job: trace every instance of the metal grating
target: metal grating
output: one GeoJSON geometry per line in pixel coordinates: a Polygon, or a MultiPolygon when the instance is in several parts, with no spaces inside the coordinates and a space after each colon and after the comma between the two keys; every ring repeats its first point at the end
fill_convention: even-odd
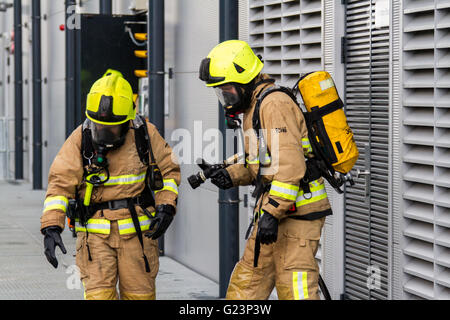
{"type": "Polygon", "coordinates": [[[403,114],[403,168],[402,172],[403,176],[403,288],[406,299],[450,299],[450,293],[450,39],[450,2],[441,0],[414,1],[407,0],[403,2],[403,114]]]}
{"type": "Polygon", "coordinates": [[[280,84],[292,87],[300,74],[323,69],[322,30],[322,0],[296,0],[292,1],[250,0],[249,26],[249,42],[256,53],[262,55],[265,63],[264,71],[276,79],[280,84]]]}
{"type": "MultiPolygon", "coordinates": [[[[249,43],[255,52],[262,55],[265,65],[263,71],[275,79],[279,85],[293,87],[301,74],[307,73],[324,69],[323,36],[323,5],[322,0],[249,0],[249,43]]],[[[321,266],[322,256],[322,245],[320,245],[316,258],[321,266]]]]}
{"type": "Polygon", "coordinates": [[[355,169],[370,171],[370,175],[355,179],[356,185],[347,189],[345,196],[345,264],[344,287],[346,299],[387,299],[389,295],[388,283],[389,257],[389,210],[388,203],[389,181],[389,153],[388,149],[389,135],[389,27],[375,28],[375,0],[348,0],[346,7],[346,35],[345,39],[346,49],[346,71],[345,78],[346,112],[349,124],[353,130],[360,153],[355,169]],[[380,286],[368,286],[371,267],[380,270],[380,286]]]}

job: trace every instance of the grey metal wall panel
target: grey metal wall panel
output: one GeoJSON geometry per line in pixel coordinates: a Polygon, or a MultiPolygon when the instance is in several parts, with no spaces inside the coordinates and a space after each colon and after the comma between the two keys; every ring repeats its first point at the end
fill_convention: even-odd
{"type": "Polygon", "coordinates": [[[41,3],[42,7],[41,11],[42,15],[47,17],[42,20],[41,34],[42,32],[42,55],[44,58],[42,62],[42,88],[43,124],[42,128],[43,132],[43,186],[46,187],[48,182],[47,178],[50,167],[55,157],[65,140],[65,121],[60,121],[65,118],[65,32],[59,31],[59,26],[65,22],[65,6],[63,2],[56,3],[48,0],[41,3]]]}
{"type": "Polygon", "coordinates": [[[403,288],[406,298],[450,299],[450,203],[449,178],[450,156],[448,139],[450,135],[448,129],[450,125],[449,111],[450,65],[450,44],[448,37],[450,22],[450,4],[445,1],[404,1],[402,14],[403,22],[403,54],[402,58],[403,80],[402,104],[403,168],[402,172],[403,184],[403,217],[402,224],[403,236],[402,241],[403,257],[403,288]]]}
{"type": "Polygon", "coordinates": [[[7,132],[6,128],[8,127],[7,110],[7,105],[6,100],[7,94],[6,90],[7,86],[7,53],[5,49],[8,42],[6,29],[7,13],[0,13],[0,84],[0,154],[0,180],[3,180],[9,178],[9,166],[7,162],[9,145],[9,142],[7,138],[7,132]]]}
{"type": "Polygon", "coordinates": [[[375,0],[357,1],[349,0],[346,7],[346,38],[347,42],[346,61],[346,112],[349,124],[353,130],[360,154],[354,169],[370,170],[370,179],[359,178],[355,179],[356,185],[346,190],[345,215],[345,293],[349,299],[387,299],[389,295],[388,281],[389,269],[389,207],[388,203],[389,189],[389,151],[388,147],[389,129],[389,27],[375,28],[375,0]],[[369,288],[367,284],[371,267],[379,268],[381,277],[380,286],[369,288]],[[369,194],[365,183],[369,184],[369,194]]]}
{"type": "Polygon", "coordinates": [[[247,0],[239,0],[239,38],[240,40],[248,42],[249,40],[249,13],[250,15],[249,1],[247,0]]]}
{"type": "MultiPolygon", "coordinates": [[[[343,254],[344,250],[343,246],[344,214],[343,196],[334,191],[335,190],[326,183],[327,191],[333,211],[333,215],[327,218],[325,224],[322,242],[322,250],[323,254],[322,263],[322,274],[330,292],[334,299],[339,299],[343,291],[343,254]]],[[[340,42],[345,33],[344,26],[342,22],[345,18],[345,13],[344,6],[337,2],[330,0],[324,1],[324,12],[323,16],[324,22],[323,41],[324,59],[324,70],[330,73],[334,80],[338,91],[343,97],[344,91],[344,70],[341,58],[340,42]]]]}
{"type": "Polygon", "coordinates": [[[323,6],[321,0],[273,1],[265,1],[249,0],[250,12],[249,42],[253,49],[264,57],[265,65],[264,72],[268,73],[283,85],[293,86],[294,82],[299,78],[299,74],[323,69],[322,30],[322,10],[323,6]]]}
{"type": "Polygon", "coordinates": [[[392,194],[391,198],[392,204],[392,223],[391,227],[392,233],[392,266],[391,270],[392,284],[392,293],[391,298],[396,300],[403,299],[401,260],[402,256],[400,247],[401,235],[402,203],[401,197],[402,191],[401,161],[402,151],[401,141],[402,85],[402,69],[401,71],[402,41],[401,27],[402,25],[402,1],[393,1],[391,18],[392,24],[391,28],[392,42],[392,76],[391,80],[392,92],[391,130],[392,134],[390,140],[392,160],[392,185],[391,183],[392,194]]]}
{"type": "MultiPolygon", "coordinates": [[[[279,85],[293,87],[301,74],[324,69],[323,30],[324,12],[324,3],[320,0],[269,1],[249,0],[249,43],[256,53],[262,55],[265,65],[263,71],[276,80],[279,85]]],[[[323,240],[322,238],[316,257],[322,269],[323,252],[322,248],[323,240]]],[[[332,229],[329,224],[323,231],[330,233],[332,229]]],[[[330,275],[327,280],[329,284],[332,280],[330,275]]],[[[333,219],[329,217],[327,222],[333,219]]]]}
{"type": "MultiPolygon", "coordinates": [[[[173,103],[168,121],[173,129],[178,128],[184,128],[193,135],[194,131],[194,121],[201,121],[203,129],[218,128],[218,102],[213,90],[206,88],[198,78],[198,70],[200,62],[219,41],[219,1],[181,1],[171,0],[165,9],[174,11],[166,13],[166,17],[174,22],[173,35],[167,34],[166,43],[172,42],[174,77],[170,90],[173,103]]],[[[218,195],[217,188],[209,183],[204,185],[195,191],[191,190],[186,180],[189,175],[198,172],[198,167],[192,164],[182,165],[182,184],[180,188],[179,211],[177,217],[166,236],[166,254],[171,257],[190,267],[194,270],[216,281],[219,279],[218,252],[218,195]]],[[[171,140],[173,132],[167,132],[166,138],[173,147],[177,143],[171,140]]],[[[192,155],[190,159],[191,163],[197,159],[192,155]]]]}
{"type": "MultiPolygon", "coordinates": [[[[246,242],[245,235],[248,228],[253,215],[254,204],[255,206],[254,200],[251,196],[254,189],[253,187],[240,187],[240,200],[241,198],[239,217],[240,239],[239,245],[240,251],[240,256],[242,256],[245,249],[246,242]],[[245,198],[247,200],[246,207],[244,202],[245,198]]],[[[239,39],[244,41],[249,42],[249,31],[250,5],[248,0],[239,0],[239,39]]]]}

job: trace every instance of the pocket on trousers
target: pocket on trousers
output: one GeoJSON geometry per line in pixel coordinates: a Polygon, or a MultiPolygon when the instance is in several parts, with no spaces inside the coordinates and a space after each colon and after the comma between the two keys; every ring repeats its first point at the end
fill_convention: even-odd
{"type": "Polygon", "coordinates": [[[306,220],[302,220],[288,219],[283,226],[283,230],[286,237],[290,237],[294,238],[310,240],[320,240],[323,227],[325,221],[325,217],[320,219],[310,221],[306,220]]]}
{"type": "Polygon", "coordinates": [[[76,252],[77,256],[78,254],[82,249],[85,245],[85,233],[83,232],[79,232],[77,233],[76,246],[76,252]]]}
{"type": "Polygon", "coordinates": [[[81,281],[87,277],[86,269],[86,265],[88,257],[87,258],[86,241],[86,236],[84,232],[80,232],[77,234],[76,247],[76,264],[80,272],[81,281]]]}
{"type": "Polygon", "coordinates": [[[317,265],[314,255],[315,251],[319,241],[287,236],[285,233],[284,258],[284,269],[297,269],[308,270],[315,269],[317,265]]]}

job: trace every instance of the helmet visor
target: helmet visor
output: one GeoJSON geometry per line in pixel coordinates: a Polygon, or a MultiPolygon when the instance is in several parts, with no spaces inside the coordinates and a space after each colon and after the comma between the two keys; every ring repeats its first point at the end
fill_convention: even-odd
{"type": "Polygon", "coordinates": [[[92,123],[92,139],[95,144],[100,145],[111,148],[116,146],[121,143],[123,125],[104,125],[96,123],[92,123]]]}
{"type": "Polygon", "coordinates": [[[223,107],[225,107],[235,105],[239,103],[240,101],[240,97],[238,91],[238,89],[232,84],[226,84],[216,87],[214,87],[215,92],[219,100],[223,107]]]}

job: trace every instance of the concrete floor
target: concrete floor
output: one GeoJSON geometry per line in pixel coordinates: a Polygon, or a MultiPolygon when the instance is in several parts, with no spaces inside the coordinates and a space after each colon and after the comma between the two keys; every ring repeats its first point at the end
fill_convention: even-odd
{"type": "MultiPolygon", "coordinates": [[[[74,271],[75,259],[75,240],[67,230],[62,235],[65,246],[68,252],[64,256],[57,247],[57,256],[59,263],[58,269],[54,269],[47,261],[43,253],[43,237],[40,232],[40,219],[45,195],[45,191],[33,191],[31,185],[27,183],[20,184],[16,183],[0,182],[0,300],[74,300],[83,299],[83,290],[74,271]]],[[[219,291],[218,284],[202,276],[167,257],[160,257],[160,270],[156,281],[157,299],[163,300],[198,299],[217,299],[219,291]]]]}

